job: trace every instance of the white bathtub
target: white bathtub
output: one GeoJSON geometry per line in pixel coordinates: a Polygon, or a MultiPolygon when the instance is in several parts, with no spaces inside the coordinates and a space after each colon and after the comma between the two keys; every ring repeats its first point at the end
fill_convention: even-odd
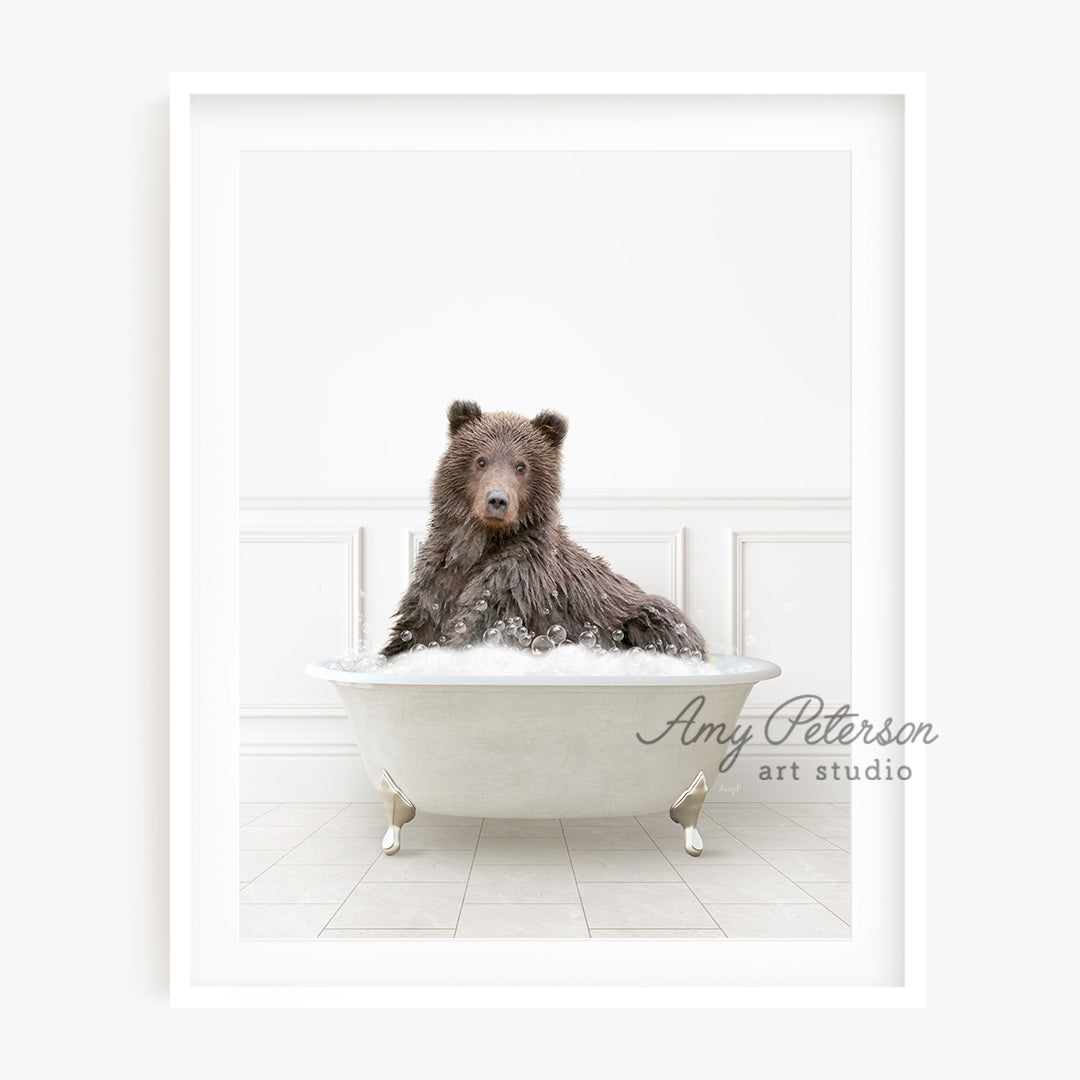
{"type": "Polygon", "coordinates": [[[401,827],[414,816],[416,807],[434,814],[511,818],[573,818],[632,815],[665,811],[683,828],[687,853],[697,856],[702,850],[696,824],[703,797],[731,743],[717,739],[721,723],[728,738],[755,683],[781,674],[778,666],[767,661],[738,657],[738,671],[718,675],[576,676],[399,675],[332,670],[328,659],[309,663],[305,673],[332,682],[353,721],[364,767],[386,806],[389,824],[382,850],[393,855],[401,846],[401,827]]]}

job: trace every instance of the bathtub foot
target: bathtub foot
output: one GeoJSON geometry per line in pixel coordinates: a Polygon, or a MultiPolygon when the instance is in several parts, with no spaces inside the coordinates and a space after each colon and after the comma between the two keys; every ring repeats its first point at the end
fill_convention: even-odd
{"type": "Polygon", "coordinates": [[[401,828],[416,816],[416,808],[404,795],[385,769],[381,775],[378,787],[378,792],[387,814],[388,828],[382,840],[382,849],[385,855],[395,855],[401,848],[401,828]]]}
{"type": "Polygon", "coordinates": [[[698,818],[708,789],[704,773],[699,771],[692,784],[680,794],[671,807],[669,813],[672,820],[684,828],[684,848],[688,855],[696,857],[701,855],[703,848],[703,842],[697,828],[698,818]]]}

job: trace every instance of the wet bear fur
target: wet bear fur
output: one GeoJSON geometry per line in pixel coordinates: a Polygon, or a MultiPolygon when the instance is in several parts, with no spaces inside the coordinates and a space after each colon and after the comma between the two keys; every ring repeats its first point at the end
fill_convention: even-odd
{"type": "Polygon", "coordinates": [[[381,651],[387,658],[420,644],[459,647],[482,642],[484,633],[498,621],[519,617],[531,634],[544,634],[554,624],[565,628],[568,642],[576,642],[591,623],[604,649],[655,646],[661,651],[689,649],[707,655],[705,639],[678,607],[662,596],[651,595],[571,540],[560,519],[561,448],[569,426],[565,417],[546,410],[532,419],[508,412],[483,413],[475,402],[458,400],[448,407],[449,443],[434,476],[429,530],[419,552],[410,584],[395,615],[388,644],[381,651]],[[622,630],[621,640],[614,639],[613,630],[622,630]]]}

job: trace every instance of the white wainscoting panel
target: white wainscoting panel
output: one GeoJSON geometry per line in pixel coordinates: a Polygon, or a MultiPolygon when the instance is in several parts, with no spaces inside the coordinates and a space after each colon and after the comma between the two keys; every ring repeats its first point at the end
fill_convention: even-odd
{"type": "Polygon", "coordinates": [[[736,532],[735,541],[734,637],[739,654],[766,658],[782,666],[783,675],[760,686],[754,710],[759,714],[797,695],[816,694],[828,704],[849,704],[851,636],[850,540],[847,533],[834,531],[775,530],[764,532],[736,532]]]}
{"type": "MultiPolygon", "coordinates": [[[[247,801],[378,800],[362,771],[351,729],[330,686],[302,675],[307,661],[355,647],[361,625],[367,648],[380,648],[428,524],[429,506],[426,492],[352,492],[331,490],[255,493],[241,500],[241,795],[247,801]]],[[[647,590],[673,598],[701,629],[714,652],[738,651],[775,660],[785,669],[783,679],[755,687],[743,716],[757,719],[786,697],[809,691],[846,703],[850,668],[850,565],[848,555],[849,504],[845,492],[658,492],[614,490],[567,492],[562,515],[573,538],[647,590]]],[[[844,796],[812,785],[761,784],[756,780],[759,764],[793,756],[791,747],[768,747],[761,740],[746,749],[736,776],[718,778],[718,784],[741,784],[737,794],[717,789],[716,798],[796,800],[844,796]]],[[[807,760],[813,764],[813,748],[803,748],[807,760]]]]}
{"type": "Polygon", "coordinates": [[[362,545],[360,529],[310,528],[242,529],[240,536],[239,577],[240,642],[239,669],[242,715],[323,714],[337,706],[333,688],[303,675],[303,669],[308,660],[353,648],[362,616],[362,545]]]}

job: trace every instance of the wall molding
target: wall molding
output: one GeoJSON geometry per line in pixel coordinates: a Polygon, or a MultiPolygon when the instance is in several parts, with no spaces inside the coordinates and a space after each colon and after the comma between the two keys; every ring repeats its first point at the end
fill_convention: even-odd
{"type": "Polygon", "coordinates": [[[263,719],[312,721],[319,720],[344,720],[347,714],[343,706],[328,704],[280,704],[246,703],[241,705],[239,713],[241,720],[259,720],[263,719]]]}
{"type": "Polygon", "coordinates": [[[733,640],[739,653],[743,653],[744,645],[743,639],[744,603],[745,592],[743,578],[746,544],[757,542],[833,542],[850,543],[850,530],[807,530],[782,529],[778,530],[732,530],[733,568],[733,601],[732,605],[733,627],[733,640]]]}
{"type": "Polygon", "coordinates": [[[273,743],[258,742],[242,743],[240,751],[241,758],[292,757],[360,757],[360,750],[356,743],[340,742],[306,742],[289,740],[273,743]]]}
{"type": "Polygon", "coordinates": [[[324,527],[315,528],[267,527],[252,528],[242,527],[239,531],[240,543],[342,543],[346,549],[347,591],[347,624],[345,637],[350,650],[357,649],[360,639],[364,613],[363,562],[363,529],[324,527]]]}
{"type": "MultiPolygon", "coordinates": [[[[738,653],[745,656],[744,627],[745,593],[743,575],[745,564],[745,547],[756,542],[809,543],[851,543],[850,530],[822,530],[774,529],[770,530],[731,530],[733,561],[732,586],[732,640],[738,653]]],[[[744,715],[751,720],[766,719],[782,702],[768,704],[756,704],[744,710],[744,715]]],[[[835,709],[838,705],[824,707],[835,709]]]]}
{"type": "MultiPolygon", "coordinates": [[[[239,543],[335,543],[343,546],[346,562],[346,603],[344,640],[348,642],[348,650],[356,650],[361,639],[364,614],[363,562],[363,528],[313,527],[241,527],[238,535],[239,543]]],[[[264,704],[240,701],[240,719],[271,717],[306,720],[343,716],[345,711],[326,704],[313,702],[264,704]]]]}
{"type": "MultiPolygon", "coordinates": [[[[565,490],[560,503],[568,507],[723,507],[800,508],[805,507],[850,508],[850,492],[845,489],[824,488],[818,489],[664,489],[581,488],[565,490]]],[[[428,489],[358,489],[324,487],[300,489],[279,489],[249,492],[240,496],[240,509],[263,509],[278,510],[353,507],[373,509],[396,508],[426,508],[431,504],[428,489]]]]}
{"type": "MultiPolygon", "coordinates": [[[[783,702],[778,702],[774,704],[749,704],[744,706],[740,713],[740,719],[745,722],[752,722],[756,725],[768,720],[783,702]]],[[[851,702],[839,703],[833,703],[825,702],[822,707],[822,716],[827,717],[846,705],[850,706],[851,702]]],[[[767,686],[764,683],[758,685],[767,686]]]]}
{"type": "Polygon", "coordinates": [[[421,545],[426,534],[426,530],[415,530],[409,529],[406,535],[407,580],[411,582],[413,572],[419,553],[421,545]]]}

